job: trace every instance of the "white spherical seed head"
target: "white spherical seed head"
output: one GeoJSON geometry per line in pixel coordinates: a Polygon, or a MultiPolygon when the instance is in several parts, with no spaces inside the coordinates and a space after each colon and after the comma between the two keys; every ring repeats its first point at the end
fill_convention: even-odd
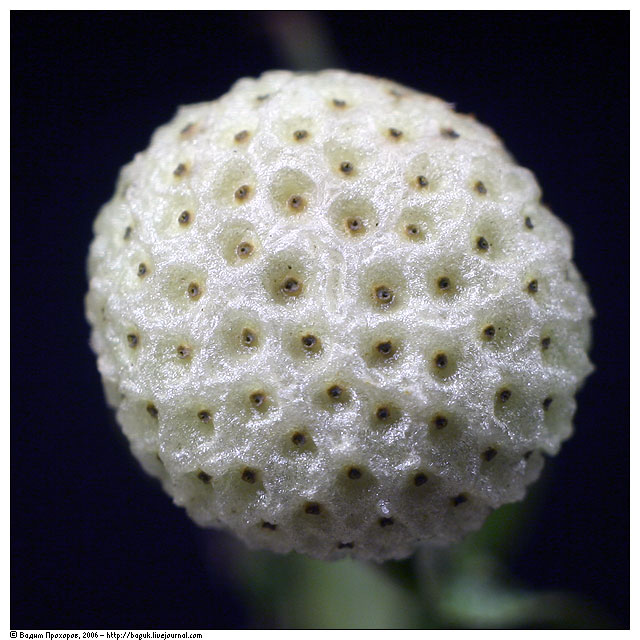
{"type": "Polygon", "coordinates": [[[479,527],[492,508],[523,498],[526,486],[540,474],[544,454],[555,454],[571,432],[575,393],[592,368],[587,356],[592,310],[582,281],[573,263],[570,232],[540,201],[540,190],[531,172],[516,165],[493,132],[438,99],[383,80],[339,71],[303,74],[278,71],[238,81],[229,93],[213,102],[181,107],[173,121],[155,132],[150,148],[122,170],[116,193],[97,218],[89,260],[90,290],[85,304],[107,397],[141,464],[200,525],[229,529],[255,548],[299,552],[326,559],[350,555],[378,560],[408,556],[419,542],[446,544],[479,527]]]}

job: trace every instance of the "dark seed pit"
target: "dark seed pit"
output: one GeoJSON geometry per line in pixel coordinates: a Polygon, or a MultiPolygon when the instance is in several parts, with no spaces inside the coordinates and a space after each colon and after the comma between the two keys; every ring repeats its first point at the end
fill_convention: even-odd
{"type": "Polygon", "coordinates": [[[266,395],[262,392],[255,392],[250,395],[250,401],[253,406],[257,407],[261,407],[265,403],[266,399],[266,395]]]}
{"type": "Polygon", "coordinates": [[[344,391],[343,388],[338,385],[333,385],[327,389],[327,393],[329,397],[333,399],[337,399],[341,397],[344,391]]]}
{"type": "Polygon", "coordinates": [[[250,186],[248,185],[242,185],[235,191],[234,196],[236,200],[243,200],[247,198],[250,192],[250,186]]]}
{"type": "Polygon", "coordinates": [[[343,161],[345,162],[341,162],[339,167],[341,172],[345,174],[351,174],[353,171],[354,167],[352,163],[347,161],[343,161]]]}
{"type": "Polygon", "coordinates": [[[157,419],[158,417],[158,410],[154,404],[152,403],[148,403],[146,407],[147,412],[152,418],[157,419]]]}
{"type": "Polygon", "coordinates": [[[487,193],[487,189],[483,182],[481,181],[477,181],[474,185],[474,189],[478,194],[482,195],[486,195],[487,193]]]}
{"type": "Polygon", "coordinates": [[[291,296],[296,296],[300,294],[302,290],[302,285],[299,281],[294,278],[287,278],[284,282],[281,288],[282,292],[286,295],[291,296]]]}
{"type": "Polygon", "coordinates": [[[393,344],[389,341],[384,341],[386,342],[381,342],[377,344],[376,348],[379,353],[384,356],[387,357],[392,355],[394,351],[393,344]]]}
{"type": "Polygon", "coordinates": [[[257,474],[254,470],[249,468],[245,468],[242,472],[241,479],[245,482],[253,485],[256,481],[257,474]]]}
{"type": "Polygon", "coordinates": [[[314,515],[319,515],[321,511],[321,507],[318,503],[312,502],[310,502],[305,504],[304,508],[304,512],[307,514],[314,515]]]}
{"type": "Polygon", "coordinates": [[[305,206],[305,201],[300,195],[294,195],[289,198],[288,203],[289,208],[295,211],[301,211],[305,206]]]}
{"type": "Polygon", "coordinates": [[[365,230],[365,226],[360,218],[355,217],[353,218],[348,218],[346,221],[346,225],[349,232],[353,234],[360,233],[365,230]]]}
{"type": "Polygon", "coordinates": [[[190,283],[187,289],[188,296],[193,300],[195,300],[199,298],[201,294],[201,290],[199,285],[197,283],[193,282],[191,283],[190,283]]]}
{"type": "Polygon", "coordinates": [[[187,172],[187,168],[186,164],[180,162],[174,170],[172,174],[176,177],[180,177],[184,176],[187,172]]]}
{"type": "Polygon", "coordinates": [[[440,415],[436,415],[432,420],[433,424],[437,430],[440,430],[445,428],[448,424],[448,419],[444,416],[440,415]]]}
{"type": "Polygon", "coordinates": [[[434,361],[434,363],[436,367],[440,369],[444,369],[447,366],[448,362],[448,357],[443,353],[439,353],[435,356],[434,361]]]}
{"type": "Polygon", "coordinates": [[[185,360],[190,358],[192,354],[192,350],[190,347],[183,345],[179,345],[176,350],[178,358],[185,360]]]}
{"type": "Polygon", "coordinates": [[[304,335],[301,339],[302,344],[305,349],[313,349],[314,345],[315,347],[317,343],[317,338],[310,334],[304,335]]]}
{"type": "Polygon", "coordinates": [[[249,132],[247,130],[243,130],[235,134],[234,139],[237,143],[243,142],[247,140],[249,136],[249,132]]]}
{"type": "Polygon", "coordinates": [[[452,139],[456,139],[461,136],[454,129],[450,128],[446,128],[441,130],[441,132],[442,136],[448,138],[452,139]]]}
{"type": "Polygon", "coordinates": [[[246,346],[251,346],[256,342],[257,338],[256,334],[250,329],[246,328],[242,330],[242,343],[246,346]]]}
{"type": "Polygon", "coordinates": [[[393,291],[388,287],[384,285],[380,285],[375,288],[375,297],[378,302],[385,305],[389,304],[393,301],[394,295],[393,291]]]}
{"type": "Polygon", "coordinates": [[[481,236],[477,238],[476,243],[477,248],[481,251],[487,251],[489,248],[489,243],[486,239],[485,237],[481,236]]]}
{"type": "Polygon", "coordinates": [[[497,454],[497,450],[492,447],[490,447],[483,451],[482,456],[483,459],[488,462],[494,459],[497,454]]]}
{"type": "Polygon", "coordinates": [[[389,408],[387,407],[379,407],[376,411],[376,417],[377,419],[382,421],[386,420],[391,416],[391,412],[389,408]]]}
{"type": "Polygon", "coordinates": [[[415,475],[413,481],[415,486],[422,486],[428,482],[428,478],[425,473],[420,472],[415,475]]]}
{"type": "Polygon", "coordinates": [[[236,253],[239,258],[247,258],[253,253],[254,249],[253,245],[247,242],[243,242],[238,245],[236,249],[236,253]]]}
{"type": "Polygon", "coordinates": [[[492,325],[487,325],[483,330],[483,335],[487,340],[491,340],[495,337],[496,331],[494,326],[492,325]]]}
{"type": "Polygon", "coordinates": [[[299,432],[294,432],[296,433],[292,434],[291,439],[292,443],[297,446],[303,446],[306,442],[306,437],[303,433],[299,432]]]}
{"type": "Polygon", "coordinates": [[[348,478],[354,480],[361,479],[362,475],[361,471],[357,468],[356,467],[352,467],[348,469],[347,474],[348,478]]]}

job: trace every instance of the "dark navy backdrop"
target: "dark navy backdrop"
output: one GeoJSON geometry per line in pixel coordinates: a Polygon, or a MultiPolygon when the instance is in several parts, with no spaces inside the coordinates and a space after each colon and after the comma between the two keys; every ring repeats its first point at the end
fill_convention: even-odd
{"type": "MultiPolygon", "coordinates": [[[[12,627],[17,628],[209,628],[255,626],[241,598],[229,586],[225,566],[211,567],[204,562],[205,542],[198,530],[136,466],[107,414],[83,316],[85,261],[93,219],[100,205],[111,197],[118,168],[147,146],[152,129],[170,119],[178,104],[212,99],[225,92],[236,78],[292,64],[286,43],[286,16],[258,13],[144,13],[12,12],[11,320],[12,416],[12,627]]],[[[496,129],[520,163],[534,170],[544,188],[546,202],[574,229],[577,264],[590,285],[596,309],[594,360],[598,368],[579,397],[575,436],[546,470],[553,488],[522,550],[513,560],[514,574],[535,586],[578,591],[605,606],[620,626],[628,625],[629,229],[629,13],[344,12],[312,15],[334,48],[334,63],[352,70],[385,76],[443,97],[496,129]]]]}

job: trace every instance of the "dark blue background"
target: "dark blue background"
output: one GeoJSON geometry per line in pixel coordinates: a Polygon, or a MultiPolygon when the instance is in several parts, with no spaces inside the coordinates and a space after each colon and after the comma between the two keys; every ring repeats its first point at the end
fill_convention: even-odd
{"type": "MultiPolygon", "coordinates": [[[[171,119],[177,105],[211,99],[225,92],[236,78],[290,65],[277,38],[289,18],[274,13],[153,13],[11,12],[12,132],[11,202],[12,628],[219,628],[257,625],[225,577],[228,567],[206,565],[204,536],[136,466],[106,410],[83,315],[85,260],[96,210],[112,196],[118,168],[147,146],[153,128],[171,119]]],[[[629,550],[629,14],[625,12],[536,13],[471,12],[343,12],[312,15],[334,47],[334,65],[387,77],[445,98],[496,129],[520,163],[536,172],[551,208],[574,228],[576,263],[590,285],[596,312],[592,357],[598,369],[580,395],[575,435],[546,470],[551,487],[542,512],[511,565],[516,575],[536,587],[574,590],[605,606],[619,627],[629,626],[629,550]]]]}

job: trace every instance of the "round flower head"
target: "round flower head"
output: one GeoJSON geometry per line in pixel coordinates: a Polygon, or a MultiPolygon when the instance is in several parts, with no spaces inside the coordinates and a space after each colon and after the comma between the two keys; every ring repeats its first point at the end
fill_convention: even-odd
{"type": "Polygon", "coordinates": [[[575,393],[592,368],[586,355],[592,311],[583,282],[572,262],[571,233],[540,201],[540,190],[531,172],[516,165],[493,132],[439,99],[379,79],[338,71],[304,74],[279,71],[240,81],[220,100],[180,108],[173,121],[157,130],[148,149],[122,170],[116,193],[97,218],[89,260],[90,290],[85,304],[107,397],[140,463],[199,524],[230,530],[254,548],[299,552],[326,559],[350,555],[378,560],[408,556],[419,543],[448,544],[479,527],[493,508],[523,498],[526,486],[540,474],[544,454],[555,454],[572,429],[575,393]]]}

